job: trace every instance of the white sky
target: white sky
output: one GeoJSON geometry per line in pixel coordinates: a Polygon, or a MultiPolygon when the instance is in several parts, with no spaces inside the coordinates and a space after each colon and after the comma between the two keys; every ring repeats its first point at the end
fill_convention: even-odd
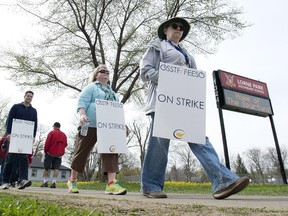
{"type": "MultiPolygon", "coordinates": [[[[276,129],[278,140],[280,145],[287,145],[288,136],[287,127],[287,113],[288,99],[287,94],[288,90],[286,68],[288,44],[287,42],[288,34],[288,27],[287,23],[288,17],[288,1],[284,0],[267,1],[257,0],[246,0],[242,1],[238,1],[239,6],[241,3],[246,12],[245,19],[254,24],[243,32],[242,36],[230,41],[226,41],[219,46],[219,51],[213,56],[206,58],[202,56],[196,56],[196,60],[199,68],[211,74],[207,82],[207,105],[208,109],[207,114],[207,134],[219,153],[223,150],[219,117],[218,110],[216,107],[215,96],[213,89],[212,78],[212,71],[219,69],[263,82],[267,84],[271,100],[274,113],[273,119],[276,129]]],[[[270,122],[268,117],[266,118],[254,116],[223,110],[229,152],[233,153],[242,152],[253,147],[259,147],[264,149],[267,147],[274,147],[275,145],[270,122]]]]}
{"type": "MultiPolygon", "coordinates": [[[[245,30],[241,36],[233,40],[228,40],[219,45],[218,51],[215,55],[205,56],[196,55],[195,58],[199,69],[206,71],[208,76],[207,85],[207,134],[220,157],[224,157],[218,111],[216,107],[215,97],[213,88],[212,75],[213,70],[221,69],[236,74],[263,82],[267,84],[275,116],[273,117],[280,145],[287,145],[288,136],[287,127],[287,122],[288,116],[287,112],[288,102],[287,94],[288,90],[286,68],[286,62],[288,46],[287,40],[288,36],[288,15],[287,11],[288,7],[288,1],[284,0],[265,1],[261,0],[244,0],[237,1],[238,5],[243,7],[246,12],[245,19],[254,25],[245,30]]],[[[231,156],[243,152],[252,147],[260,147],[264,149],[267,147],[274,147],[274,140],[270,123],[269,118],[265,118],[223,110],[229,152],[231,156]]],[[[70,130],[74,118],[75,108],[75,101],[70,99],[66,95],[55,99],[53,95],[48,96],[44,93],[35,92],[35,94],[32,105],[38,110],[39,120],[40,123],[52,126],[55,121],[61,122],[63,131],[70,130]]],[[[1,28],[0,41],[0,48],[10,46],[14,46],[23,38],[31,36],[31,32],[35,30],[30,25],[26,17],[22,14],[14,14],[4,3],[11,4],[12,0],[0,2],[0,24],[1,28]]],[[[21,91],[11,82],[6,81],[4,72],[0,71],[0,96],[10,98],[12,104],[23,101],[23,91],[21,91]]]]}

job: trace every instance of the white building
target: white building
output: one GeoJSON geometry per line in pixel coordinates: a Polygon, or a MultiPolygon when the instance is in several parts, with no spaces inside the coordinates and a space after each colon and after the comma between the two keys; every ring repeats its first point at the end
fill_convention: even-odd
{"type": "MultiPolygon", "coordinates": [[[[28,174],[28,179],[32,181],[43,181],[44,165],[43,161],[42,163],[41,160],[42,159],[34,158],[33,157],[31,166],[29,167],[28,174]]],[[[61,165],[59,169],[59,173],[58,175],[57,182],[65,182],[70,177],[71,171],[68,167],[61,165]]],[[[50,178],[47,180],[51,182],[53,178],[53,170],[49,169],[49,177],[50,178]]]]}

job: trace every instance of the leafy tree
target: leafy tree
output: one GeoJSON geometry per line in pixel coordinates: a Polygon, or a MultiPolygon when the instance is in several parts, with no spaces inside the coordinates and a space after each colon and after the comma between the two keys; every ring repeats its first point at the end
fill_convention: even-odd
{"type": "Polygon", "coordinates": [[[248,172],[242,159],[240,155],[241,154],[238,154],[235,162],[234,168],[237,175],[238,174],[240,176],[247,176],[248,174],[248,172]]]}
{"type": "MultiPolygon", "coordinates": [[[[112,72],[111,77],[111,85],[113,90],[121,95],[121,103],[132,101],[143,105],[143,95],[146,85],[139,81],[139,62],[146,49],[147,43],[157,35],[156,31],[160,23],[169,18],[176,16],[181,16],[187,19],[192,26],[192,30],[187,38],[185,46],[193,54],[202,53],[209,54],[215,52],[217,44],[226,39],[236,37],[248,24],[242,20],[243,10],[227,0],[203,0],[199,1],[191,0],[160,0],[156,2],[151,0],[43,0],[23,0],[18,5],[21,12],[25,11],[34,17],[39,31],[39,39],[27,40],[19,45],[16,50],[11,49],[1,52],[2,56],[0,66],[9,71],[10,79],[23,86],[32,86],[59,93],[69,90],[78,94],[87,83],[90,72],[101,63],[108,65],[112,72]]],[[[90,171],[100,166],[95,160],[93,152],[87,166],[87,178],[91,177],[90,171]]],[[[144,156],[141,150],[141,165],[144,156]]]]}
{"type": "Polygon", "coordinates": [[[7,50],[0,66],[10,71],[10,78],[20,85],[37,87],[47,89],[51,91],[63,91],[69,89],[78,92],[87,84],[88,74],[101,63],[107,64],[112,70],[111,87],[122,96],[123,104],[132,96],[134,100],[142,103],[142,97],[139,98],[140,90],[146,86],[138,81],[139,75],[139,61],[145,50],[148,42],[156,36],[157,27],[162,21],[175,16],[181,16],[186,18],[192,26],[192,30],[186,42],[187,47],[191,53],[214,53],[218,43],[228,38],[237,36],[248,24],[242,18],[243,12],[241,8],[226,0],[203,0],[199,1],[191,0],[160,0],[156,2],[151,0],[46,0],[23,0],[18,5],[20,9],[34,16],[38,22],[37,25],[40,32],[39,40],[27,41],[15,49],[7,50]]]}

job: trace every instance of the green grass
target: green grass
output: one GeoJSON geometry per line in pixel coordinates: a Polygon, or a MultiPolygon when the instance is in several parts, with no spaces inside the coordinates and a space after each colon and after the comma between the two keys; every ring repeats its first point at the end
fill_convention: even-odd
{"type": "Polygon", "coordinates": [[[68,206],[69,207],[56,203],[50,203],[33,198],[29,198],[28,196],[13,195],[7,194],[0,194],[0,215],[5,216],[3,215],[16,216],[49,216],[58,215],[77,216],[84,215],[95,216],[104,215],[100,212],[95,212],[83,209],[79,209],[68,206]]]}
{"type": "MultiPolygon", "coordinates": [[[[211,187],[211,183],[204,183],[182,182],[165,182],[165,193],[172,193],[207,194],[212,194],[211,187]]],[[[243,191],[239,194],[248,195],[258,195],[279,196],[288,196],[288,185],[280,184],[254,184],[252,183],[243,191]]],[[[78,182],[78,188],[81,190],[100,190],[104,191],[106,182],[78,182]]],[[[127,189],[128,192],[140,192],[140,183],[134,182],[120,182],[119,184],[127,189]]],[[[58,182],[57,185],[58,188],[66,188],[66,182],[58,182]]],[[[32,186],[38,187],[43,183],[37,182],[33,182],[32,186]]]]}
{"type": "MultiPolygon", "coordinates": [[[[4,193],[0,194],[0,215],[5,216],[5,215],[14,216],[51,216],[55,215],[80,216],[84,215],[91,216],[101,216],[106,214],[99,208],[93,211],[84,208],[74,207],[74,205],[69,205],[69,201],[65,199],[61,202],[51,202],[28,195],[16,195],[4,193]]],[[[174,182],[165,182],[165,193],[191,193],[211,194],[211,183],[196,183],[174,182]]],[[[288,185],[256,184],[252,184],[239,194],[252,195],[260,195],[273,196],[277,195],[288,196],[288,185]]],[[[105,183],[97,182],[79,182],[78,186],[80,190],[105,190],[105,183]]],[[[140,192],[140,183],[136,183],[120,182],[121,186],[126,187],[129,192],[140,192]]],[[[113,215],[123,215],[123,210],[116,208],[114,211],[113,215]]],[[[66,188],[66,183],[57,182],[57,188],[66,188]]],[[[39,187],[41,183],[39,182],[33,182],[32,186],[39,187]]],[[[129,215],[138,215],[133,213],[130,212],[129,215]]]]}

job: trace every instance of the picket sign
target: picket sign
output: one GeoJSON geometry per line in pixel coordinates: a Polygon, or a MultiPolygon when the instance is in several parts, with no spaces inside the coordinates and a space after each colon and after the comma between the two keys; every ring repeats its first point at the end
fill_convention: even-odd
{"type": "Polygon", "coordinates": [[[205,144],[206,126],[206,74],[204,71],[183,67],[176,66],[171,64],[166,64],[161,62],[159,69],[159,76],[157,90],[156,105],[154,125],[153,136],[189,142],[199,144],[205,144]]]}
{"type": "Polygon", "coordinates": [[[32,150],[34,137],[34,127],[35,123],[34,121],[30,121],[19,119],[13,119],[12,124],[12,128],[10,136],[10,140],[9,153],[31,154],[32,154],[32,150]]]}
{"type": "Polygon", "coordinates": [[[123,104],[119,102],[113,101],[103,100],[97,99],[95,100],[96,106],[96,116],[97,122],[96,120],[97,130],[97,153],[109,153],[113,154],[118,153],[124,153],[126,154],[128,150],[127,145],[126,134],[126,130],[123,104]]]}

